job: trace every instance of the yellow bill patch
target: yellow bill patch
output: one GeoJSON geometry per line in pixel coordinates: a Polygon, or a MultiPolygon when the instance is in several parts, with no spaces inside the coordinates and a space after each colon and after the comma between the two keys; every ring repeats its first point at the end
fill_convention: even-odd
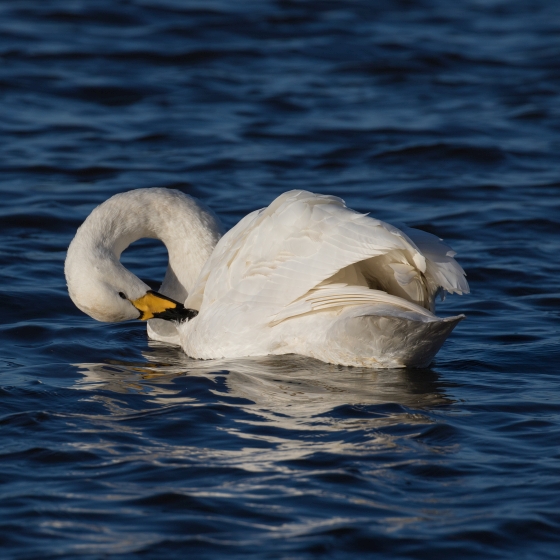
{"type": "Polygon", "coordinates": [[[182,308],[181,304],[156,292],[148,291],[145,295],[131,302],[141,313],[140,320],[147,320],[153,318],[157,315],[162,314],[169,310],[177,308],[179,304],[182,308]]]}

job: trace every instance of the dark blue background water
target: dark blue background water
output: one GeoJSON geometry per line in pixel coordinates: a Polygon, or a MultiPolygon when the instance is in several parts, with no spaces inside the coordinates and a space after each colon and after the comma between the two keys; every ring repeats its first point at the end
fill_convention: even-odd
{"type": "MultiPolygon", "coordinates": [[[[560,554],[560,413],[559,362],[560,268],[560,4],[546,0],[519,0],[338,1],[7,0],[0,2],[0,292],[0,542],[2,558],[274,558],[297,559],[328,558],[557,558],[560,554]],[[470,296],[450,298],[439,308],[441,315],[468,314],[428,370],[373,370],[333,366],[294,356],[221,362],[195,362],[174,348],[148,342],[143,324],[99,324],[79,312],[68,299],[63,274],[64,252],[77,227],[93,207],[115,193],[149,185],[177,188],[205,200],[229,227],[282,192],[296,187],[342,196],[352,208],[437,233],[457,250],[473,290],[470,296]]],[[[124,258],[140,276],[157,282],[163,275],[166,253],[158,244],[142,242],[124,258]]]]}

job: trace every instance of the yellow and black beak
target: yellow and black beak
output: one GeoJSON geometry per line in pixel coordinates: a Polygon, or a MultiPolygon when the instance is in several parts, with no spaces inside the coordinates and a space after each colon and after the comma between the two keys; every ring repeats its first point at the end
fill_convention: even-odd
{"type": "Polygon", "coordinates": [[[178,321],[182,322],[186,320],[190,320],[198,315],[198,311],[191,309],[187,309],[180,303],[155,291],[150,290],[143,296],[135,300],[130,300],[133,305],[137,308],[140,313],[139,320],[146,320],[156,318],[173,321],[178,321]]]}

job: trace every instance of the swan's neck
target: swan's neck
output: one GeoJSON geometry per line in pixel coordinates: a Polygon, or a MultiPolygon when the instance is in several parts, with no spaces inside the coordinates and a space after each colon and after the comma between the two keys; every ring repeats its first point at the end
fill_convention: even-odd
{"type": "Polygon", "coordinates": [[[80,228],[69,249],[67,261],[72,258],[74,252],[90,255],[89,265],[98,270],[113,268],[112,274],[131,275],[119,262],[122,252],[132,243],[142,238],[153,238],[161,240],[167,248],[169,259],[167,271],[160,292],[180,302],[184,302],[192,288],[203,266],[221,235],[221,227],[216,217],[196,200],[178,191],[155,188],[151,189],[140,189],[116,195],[95,209],[80,228]]]}

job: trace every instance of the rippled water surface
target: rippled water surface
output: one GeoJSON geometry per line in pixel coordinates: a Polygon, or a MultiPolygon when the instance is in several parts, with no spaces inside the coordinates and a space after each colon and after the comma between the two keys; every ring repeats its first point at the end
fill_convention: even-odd
{"type": "MultiPolygon", "coordinates": [[[[560,5],[544,0],[428,0],[416,2],[104,0],[0,1],[0,294],[0,542],[3,558],[268,558],[297,559],[326,558],[557,558],[560,547],[560,394],[558,369],[560,297],[560,5]],[[439,307],[440,315],[467,314],[428,370],[377,370],[333,366],[296,356],[212,362],[191,361],[175,348],[148,342],[142,323],[99,324],[77,311],[67,296],[63,274],[64,253],[76,229],[93,207],[117,192],[150,185],[176,188],[203,199],[230,227],[248,212],[266,205],[281,192],[297,187],[342,196],[350,207],[437,233],[453,246],[468,275],[473,295],[449,298],[439,307]]],[[[157,285],[167,264],[165,250],[155,242],[139,242],[123,256],[129,268],[157,285]]]]}

